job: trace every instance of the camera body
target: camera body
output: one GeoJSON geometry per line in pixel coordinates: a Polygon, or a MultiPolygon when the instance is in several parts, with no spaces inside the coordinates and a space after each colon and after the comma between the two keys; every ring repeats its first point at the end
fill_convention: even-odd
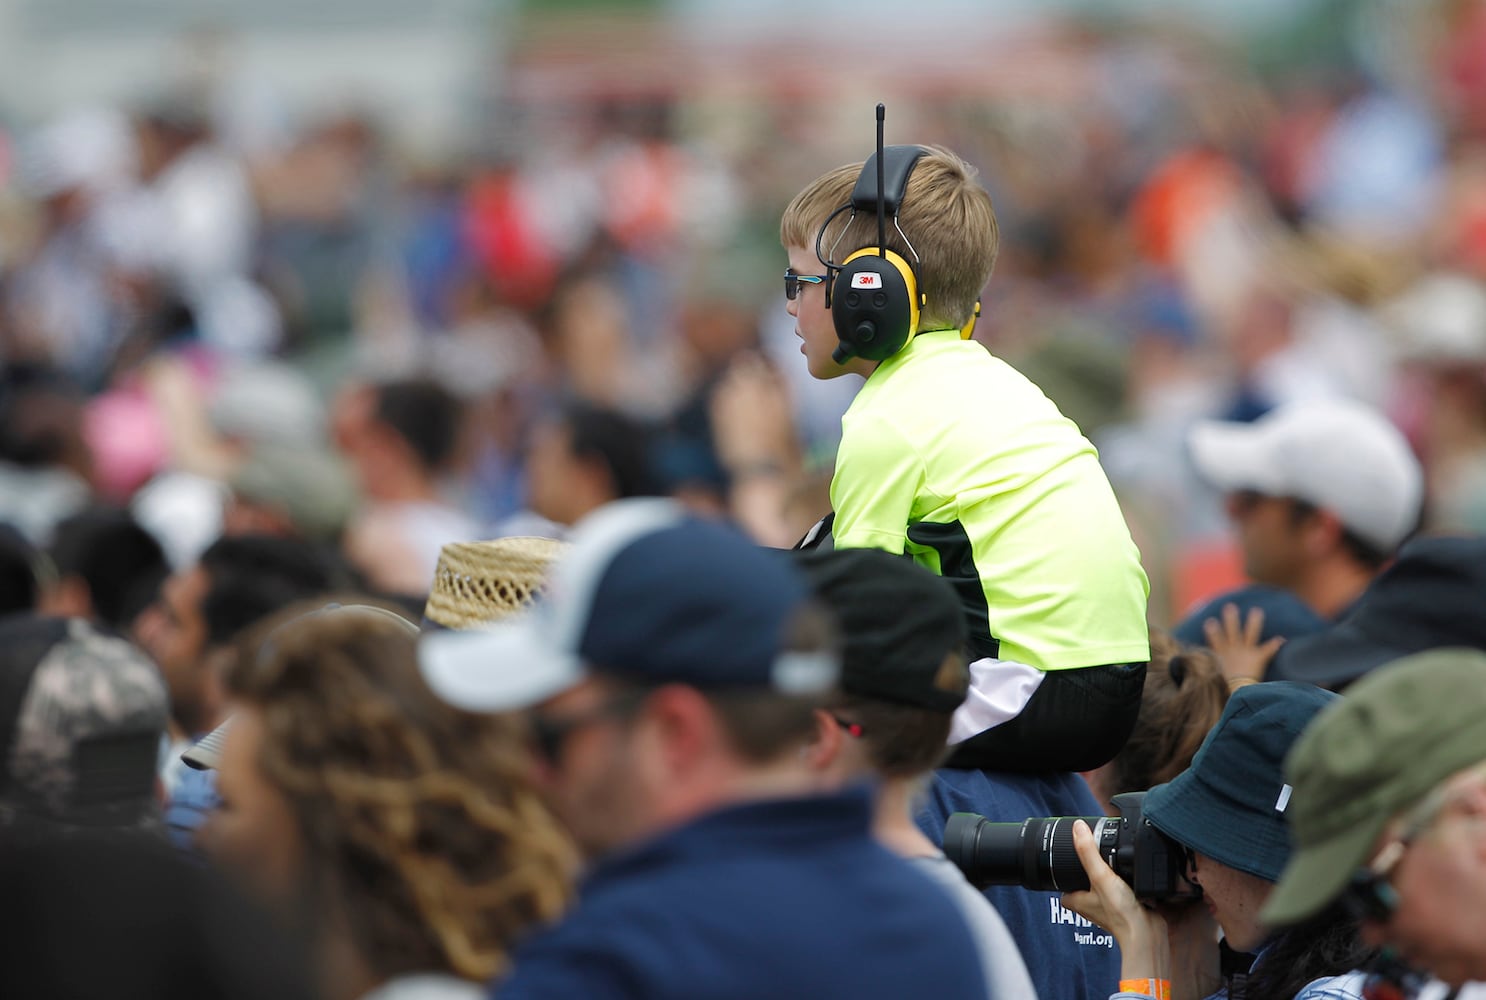
{"type": "Polygon", "coordinates": [[[1144,791],[1115,795],[1110,801],[1119,811],[1119,816],[1030,818],[1020,823],[996,823],[974,813],[955,813],[948,819],[944,836],[944,852],[978,889],[991,885],[1018,885],[1028,889],[1064,892],[1089,889],[1089,881],[1072,843],[1073,823],[1082,818],[1091,828],[1100,855],[1143,901],[1168,901],[1192,899],[1201,896],[1201,889],[1186,879],[1186,848],[1157,830],[1143,815],[1144,791]]]}

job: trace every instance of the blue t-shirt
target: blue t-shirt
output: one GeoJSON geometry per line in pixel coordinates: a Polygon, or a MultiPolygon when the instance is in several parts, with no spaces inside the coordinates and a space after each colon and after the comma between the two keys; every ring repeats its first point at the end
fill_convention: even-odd
{"type": "Polygon", "coordinates": [[[881,847],[869,834],[871,799],[866,789],[838,795],[754,803],[717,811],[599,864],[581,886],[579,904],[565,920],[518,947],[510,977],[494,989],[499,999],[606,1000],[625,998],[652,1000],[816,1000],[829,997],[890,1000],[921,996],[944,1000],[978,1000],[988,995],[979,955],[963,918],[945,892],[907,862],[881,847]]]}
{"type": "MultiPolygon", "coordinates": [[[[1120,955],[1112,935],[1061,905],[1058,893],[998,885],[985,888],[984,894],[1001,915],[1024,957],[1040,1000],[1106,1000],[1119,980],[1120,955]]],[[[947,817],[956,812],[975,812],[995,822],[1018,822],[1031,817],[1076,816],[1098,817],[1104,813],[1081,777],[1074,773],[1017,774],[946,768],[935,771],[917,824],[930,839],[941,845],[947,817]]]]}

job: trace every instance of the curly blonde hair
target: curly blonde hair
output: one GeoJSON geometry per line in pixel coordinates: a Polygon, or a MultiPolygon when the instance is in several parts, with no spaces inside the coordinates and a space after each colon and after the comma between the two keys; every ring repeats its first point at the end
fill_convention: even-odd
{"type": "Polygon", "coordinates": [[[314,613],[303,607],[291,609],[251,631],[227,672],[227,686],[237,700],[261,713],[265,731],[257,762],[263,776],[287,799],[305,846],[306,888],[318,919],[330,915],[347,926],[357,950],[374,971],[387,977],[414,971],[442,971],[483,982],[506,970],[510,945],[522,931],[558,916],[569,896],[574,857],[569,842],[538,798],[527,771],[522,728],[515,718],[471,714],[449,707],[427,688],[416,665],[415,636],[392,616],[340,606],[314,613]]]}

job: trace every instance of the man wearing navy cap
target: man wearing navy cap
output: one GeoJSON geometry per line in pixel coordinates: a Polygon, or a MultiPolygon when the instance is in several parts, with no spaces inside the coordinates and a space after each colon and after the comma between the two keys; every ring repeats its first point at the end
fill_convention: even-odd
{"type": "Polygon", "coordinates": [[[830,619],[814,606],[796,569],[726,527],[687,516],[667,500],[630,500],[607,505],[579,522],[541,600],[524,619],[479,631],[428,635],[419,655],[429,685],[453,704],[475,711],[524,710],[550,799],[590,861],[573,914],[517,951],[511,975],[496,987],[498,997],[668,998],[985,997],[987,990],[977,951],[963,920],[943,892],[871,838],[872,796],[866,788],[818,796],[819,777],[808,758],[816,727],[815,709],[835,686],[839,669],[830,619]]]}

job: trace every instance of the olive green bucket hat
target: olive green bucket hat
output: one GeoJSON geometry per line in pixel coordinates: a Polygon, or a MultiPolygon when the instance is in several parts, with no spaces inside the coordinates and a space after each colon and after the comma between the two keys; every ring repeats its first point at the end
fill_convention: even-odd
{"type": "Polygon", "coordinates": [[[1412,807],[1446,779],[1486,759],[1486,651],[1446,647],[1409,656],[1375,670],[1350,687],[1344,697],[1317,716],[1286,759],[1285,774],[1294,791],[1289,816],[1295,849],[1260,917],[1272,927],[1301,922],[1333,901],[1368,859],[1391,819],[1412,807]]]}

